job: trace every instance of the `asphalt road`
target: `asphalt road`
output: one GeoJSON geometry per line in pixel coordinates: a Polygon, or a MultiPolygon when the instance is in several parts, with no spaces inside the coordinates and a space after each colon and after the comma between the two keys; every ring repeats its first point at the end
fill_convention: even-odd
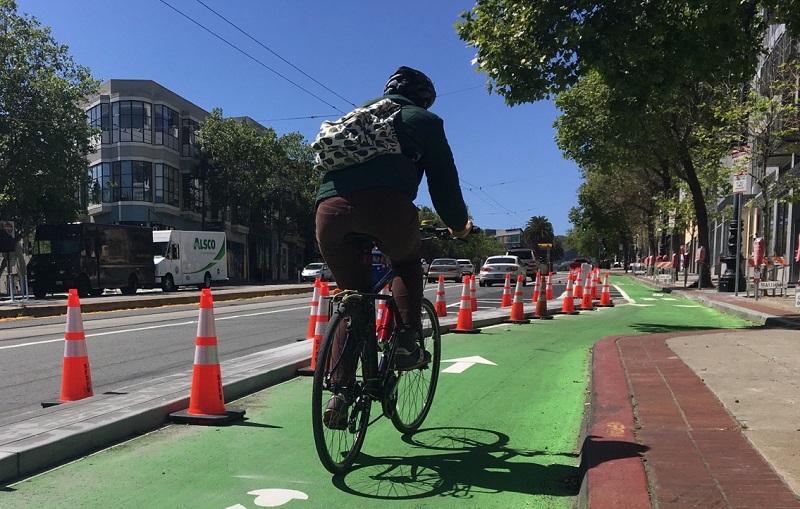
{"type": "MultiPolygon", "coordinates": [[[[124,392],[130,388],[157,378],[190,371],[193,363],[198,312],[197,305],[177,305],[147,309],[82,313],[94,393],[124,392]]],[[[55,402],[60,394],[64,345],[65,317],[55,317],[12,320],[0,320],[0,370],[4,375],[0,381],[0,412],[20,414],[40,409],[42,402],[55,402]]],[[[224,361],[305,339],[310,308],[310,294],[215,302],[214,308],[220,359],[224,361]]],[[[479,309],[500,307],[503,286],[476,288],[479,309]]],[[[445,283],[446,302],[456,314],[463,285],[452,283],[445,283]]],[[[437,284],[426,286],[425,295],[435,302],[437,284]]],[[[107,297],[87,298],[86,302],[103,302],[107,297]]],[[[533,288],[530,284],[526,289],[526,301],[532,296],[533,288]]],[[[563,287],[555,285],[555,292],[563,292],[563,287]]],[[[148,298],[146,292],[136,298],[148,298]]],[[[161,292],[150,294],[156,298],[161,292]]]]}

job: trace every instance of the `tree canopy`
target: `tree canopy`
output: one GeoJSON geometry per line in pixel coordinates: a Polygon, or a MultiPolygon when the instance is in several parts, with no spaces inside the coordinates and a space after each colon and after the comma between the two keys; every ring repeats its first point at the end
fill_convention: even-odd
{"type": "Polygon", "coordinates": [[[14,0],[0,0],[0,218],[15,221],[19,238],[27,236],[39,223],[74,221],[83,209],[80,192],[87,189],[87,155],[93,151],[90,141],[92,134],[86,115],[81,106],[87,96],[96,93],[99,83],[93,79],[88,69],[75,63],[66,48],[53,39],[48,27],[42,27],[35,18],[18,14],[14,0]]]}

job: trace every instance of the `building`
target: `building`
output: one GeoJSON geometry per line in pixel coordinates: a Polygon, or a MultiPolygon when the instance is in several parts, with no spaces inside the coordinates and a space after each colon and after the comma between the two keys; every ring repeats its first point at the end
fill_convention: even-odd
{"type": "MultiPolygon", "coordinates": [[[[793,262],[800,243],[800,204],[783,199],[797,190],[786,184],[786,176],[800,177],[800,154],[791,150],[791,145],[800,140],[775,140],[775,150],[770,150],[766,160],[762,160],[759,140],[749,139],[744,147],[736,147],[728,164],[733,166],[737,158],[742,158],[748,174],[743,180],[745,189],[740,198],[740,251],[743,257],[741,272],[746,278],[753,278],[754,268],[749,262],[753,255],[753,241],[760,236],[768,240],[765,253],[770,256],[776,255],[789,263],[785,267],[777,264],[767,266],[767,272],[761,278],[792,283],[800,279],[800,264],[793,262]],[[763,189],[759,182],[766,185],[768,189],[763,189]]],[[[770,86],[782,64],[798,60],[800,56],[800,41],[792,38],[783,25],[773,24],[768,29],[764,39],[765,53],[761,56],[752,86],[761,94],[770,86]]],[[[728,255],[729,245],[735,245],[736,217],[725,217],[710,224],[712,273],[723,274],[726,269],[725,264],[718,261],[728,255]]],[[[718,210],[723,210],[734,203],[732,196],[718,203],[718,210]]],[[[794,90],[794,98],[796,102],[800,90],[794,90]]],[[[691,244],[694,238],[687,238],[687,244],[691,244]]],[[[773,119],[783,123],[787,119],[773,119]]]]}
{"type": "Polygon", "coordinates": [[[229,275],[232,282],[260,282],[295,278],[294,269],[303,266],[305,243],[303,238],[279,239],[268,223],[239,224],[230,218],[211,218],[208,200],[201,181],[203,167],[197,156],[196,136],[200,123],[210,113],[151,80],[110,80],[102,83],[96,96],[88,98],[85,107],[90,123],[102,133],[95,141],[96,152],[89,156],[89,185],[82,197],[88,213],[88,220],[93,222],[144,225],[157,229],[218,230],[227,232],[229,275]]]}

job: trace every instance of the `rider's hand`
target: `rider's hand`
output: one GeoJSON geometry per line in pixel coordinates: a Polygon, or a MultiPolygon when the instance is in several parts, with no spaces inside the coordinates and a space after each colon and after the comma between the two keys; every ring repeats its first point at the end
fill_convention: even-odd
{"type": "Polygon", "coordinates": [[[459,232],[455,232],[450,228],[448,228],[453,236],[457,238],[463,238],[467,236],[471,231],[473,227],[473,224],[471,220],[468,220],[465,229],[459,232]]]}

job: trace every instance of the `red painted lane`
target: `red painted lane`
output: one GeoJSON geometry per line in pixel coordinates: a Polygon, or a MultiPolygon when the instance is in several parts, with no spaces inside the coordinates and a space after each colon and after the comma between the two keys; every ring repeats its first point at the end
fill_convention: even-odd
{"type": "Polygon", "coordinates": [[[598,341],[593,349],[591,404],[588,433],[583,448],[584,463],[590,509],[631,509],[650,508],[647,479],[640,456],[644,448],[636,443],[634,435],[634,418],[630,402],[628,385],[616,344],[618,337],[612,336],[598,341]]]}

